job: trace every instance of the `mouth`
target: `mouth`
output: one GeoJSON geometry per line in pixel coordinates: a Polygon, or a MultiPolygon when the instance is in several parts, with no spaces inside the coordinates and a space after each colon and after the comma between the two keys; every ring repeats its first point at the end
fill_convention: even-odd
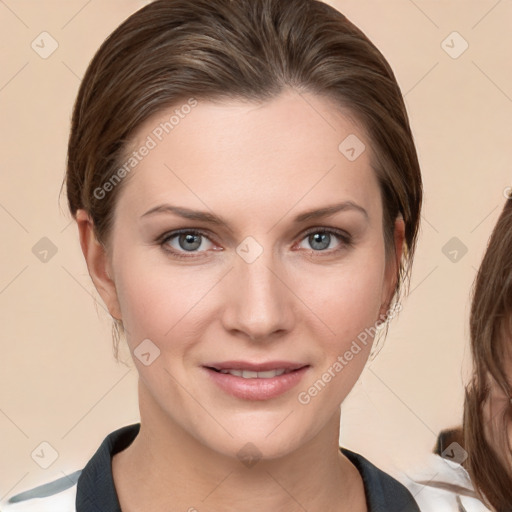
{"type": "Polygon", "coordinates": [[[228,374],[232,375],[246,379],[255,379],[253,378],[264,379],[272,378],[288,373],[295,370],[276,369],[274,370],[262,371],[256,372],[256,371],[237,369],[224,369],[218,370],[214,368],[210,368],[213,370],[223,374],[228,374]]]}
{"type": "Polygon", "coordinates": [[[238,361],[228,361],[220,363],[214,363],[203,366],[212,380],[224,391],[230,395],[247,400],[267,400],[279,396],[297,385],[310,366],[306,364],[281,361],[274,361],[263,363],[257,363],[238,361]]]}
{"type": "Polygon", "coordinates": [[[225,374],[228,374],[247,379],[256,378],[272,378],[295,371],[309,365],[287,361],[271,361],[258,363],[245,361],[227,361],[209,364],[206,368],[225,374]]]}

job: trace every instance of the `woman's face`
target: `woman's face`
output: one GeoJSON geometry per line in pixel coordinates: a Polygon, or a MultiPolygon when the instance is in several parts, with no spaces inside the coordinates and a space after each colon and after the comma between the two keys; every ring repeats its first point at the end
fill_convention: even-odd
{"type": "MultiPolygon", "coordinates": [[[[378,181],[370,165],[371,143],[360,127],[334,110],[332,103],[313,95],[288,92],[271,101],[259,104],[231,100],[221,103],[187,101],[154,117],[139,128],[130,150],[138,150],[137,162],[117,200],[108,269],[116,288],[102,293],[112,313],[117,310],[128,333],[127,340],[140,376],[141,415],[190,434],[203,445],[232,457],[250,441],[265,457],[274,458],[295,450],[321,433],[338,427],[339,406],[358,378],[367,360],[381,307],[391,296],[395,283],[396,259],[385,260],[382,205],[378,181]]],[[[397,224],[398,241],[403,224],[397,224]]]]}

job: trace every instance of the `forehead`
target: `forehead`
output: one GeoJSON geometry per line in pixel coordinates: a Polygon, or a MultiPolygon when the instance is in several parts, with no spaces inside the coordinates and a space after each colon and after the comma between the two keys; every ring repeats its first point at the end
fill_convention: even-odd
{"type": "Polygon", "coordinates": [[[134,136],[128,152],[144,153],[134,168],[118,201],[122,203],[130,203],[130,210],[142,213],[159,202],[180,201],[194,207],[226,208],[230,206],[254,207],[253,213],[257,211],[264,212],[271,206],[285,210],[300,202],[304,209],[322,202],[335,202],[341,199],[362,203],[369,209],[376,208],[374,196],[379,195],[377,179],[371,165],[371,148],[370,141],[363,128],[350,114],[336,109],[331,101],[311,94],[287,92],[270,101],[258,103],[236,100],[217,102],[198,101],[194,104],[186,101],[158,113],[141,125],[134,136]],[[151,149],[139,152],[145,146],[151,149]]]}

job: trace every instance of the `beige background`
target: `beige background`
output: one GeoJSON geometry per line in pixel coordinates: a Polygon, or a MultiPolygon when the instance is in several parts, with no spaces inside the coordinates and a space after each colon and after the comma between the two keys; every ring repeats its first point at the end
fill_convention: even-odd
{"type": "MultiPolygon", "coordinates": [[[[79,248],[76,226],[71,223],[64,198],[58,203],[59,190],[65,169],[66,145],[72,106],[84,69],[104,38],[126,17],[146,2],[140,1],[41,1],[0,0],[0,20],[3,40],[0,76],[1,155],[0,218],[2,239],[0,277],[1,350],[0,425],[0,498],[82,468],[108,433],[121,426],[138,421],[136,371],[114,361],[111,350],[110,321],[95,293],[79,248]],[[44,440],[58,452],[58,459],[47,469],[39,468],[30,455],[44,440]],[[45,30],[59,43],[56,52],[43,60],[30,45],[45,30]],[[42,263],[31,250],[44,236],[51,240],[58,252],[42,263]]],[[[391,63],[406,99],[423,170],[425,194],[422,228],[409,296],[399,319],[393,321],[384,348],[366,370],[344,406],[341,441],[393,474],[420,465],[434,444],[437,431],[460,422],[464,380],[468,377],[467,323],[470,288],[488,237],[504,202],[504,191],[512,182],[512,151],[510,121],[512,114],[512,0],[414,0],[377,1],[331,0],[374,41],[391,63]],[[456,30],[470,46],[455,60],[443,49],[442,42],[456,30]],[[468,251],[454,263],[443,252],[443,247],[454,236],[468,251]]],[[[462,49],[462,40],[452,37],[447,40],[452,52],[462,49]]]]}

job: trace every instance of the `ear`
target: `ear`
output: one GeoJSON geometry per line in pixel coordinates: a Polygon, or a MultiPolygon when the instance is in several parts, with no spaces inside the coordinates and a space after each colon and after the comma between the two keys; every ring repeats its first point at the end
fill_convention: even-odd
{"type": "Polygon", "coordinates": [[[392,299],[399,276],[400,264],[403,252],[403,247],[405,236],[405,224],[403,219],[400,215],[395,221],[394,236],[394,247],[387,258],[386,262],[385,281],[383,289],[382,302],[380,313],[381,317],[389,310],[392,299]]]}
{"type": "Polygon", "coordinates": [[[89,274],[97,290],[113,318],[121,320],[121,314],[115,284],[112,278],[112,271],[110,262],[105,247],[98,241],[94,232],[94,225],[88,213],[82,209],[78,209],[76,215],[76,219],[78,227],[81,248],[88,268],[89,274]]]}

